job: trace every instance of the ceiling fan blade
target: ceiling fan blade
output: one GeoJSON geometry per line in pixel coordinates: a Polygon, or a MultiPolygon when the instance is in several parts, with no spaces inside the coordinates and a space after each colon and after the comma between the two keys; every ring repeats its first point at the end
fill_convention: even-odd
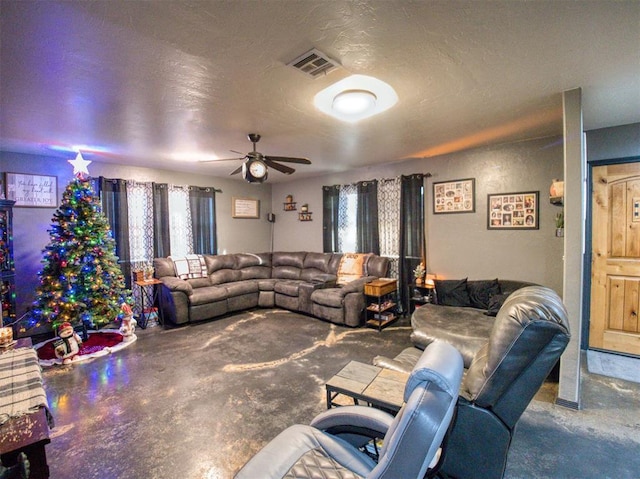
{"type": "Polygon", "coordinates": [[[311,164],[311,161],[305,158],[284,157],[280,156],[274,156],[268,155],[270,156],[264,156],[265,159],[282,162],[286,162],[302,164],[311,164]]]}
{"type": "Polygon", "coordinates": [[[236,158],[226,158],[218,159],[204,160],[198,161],[201,163],[211,163],[227,161],[239,160],[243,160],[246,158],[244,157],[240,157],[236,158]]]}
{"type": "Polygon", "coordinates": [[[230,176],[240,173],[242,170],[243,165],[242,165],[230,173],[230,176]]]}
{"type": "Polygon", "coordinates": [[[239,155],[244,155],[244,153],[234,150],[228,150],[239,155]]]}
{"type": "Polygon", "coordinates": [[[295,169],[292,168],[284,165],[279,164],[275,162],[269,157],[264,157],[264,162],[270,167],[285,174],[291,174],[295,172],[295,169]]]}

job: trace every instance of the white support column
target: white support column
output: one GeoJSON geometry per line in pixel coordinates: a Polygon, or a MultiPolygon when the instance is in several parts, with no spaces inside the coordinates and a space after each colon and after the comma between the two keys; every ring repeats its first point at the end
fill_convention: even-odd
{"type": "Polygon", "coordinates": [[[581,409],[580,386],[581,358],[580,342],[582,331],[583,265],[585,249],[586,161],[582,118],[581,89],[577,88],[563,92],[564,144],[564,207],[565,225],[563,281],[563,299],[568,312],[571,336],[571,340],[561,359],[558,397],[556,403],[570,408],[581,409]]]}

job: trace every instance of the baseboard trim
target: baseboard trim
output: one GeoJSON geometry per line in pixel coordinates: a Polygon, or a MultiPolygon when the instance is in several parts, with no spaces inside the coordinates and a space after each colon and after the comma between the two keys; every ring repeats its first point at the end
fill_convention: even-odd
{"type": "Polygon", "coordinates": [[[581,408],[579,403],[578,402],[566,400],[561,398],[557,398],[554,404],[564,407],[575,410],[580,410],[581,408]]]}

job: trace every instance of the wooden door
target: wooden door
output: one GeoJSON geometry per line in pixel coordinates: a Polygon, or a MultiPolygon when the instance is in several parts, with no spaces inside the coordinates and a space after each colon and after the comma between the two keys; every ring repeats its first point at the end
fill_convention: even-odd
{"type": "Polygon", "coordinates": [[[640,309],[640,163],[627,163],[594,167],[592,178],[592,247],[591,300],[589,347],[631,354],[640,355],[640,323],[638,316],[640,309]]]}

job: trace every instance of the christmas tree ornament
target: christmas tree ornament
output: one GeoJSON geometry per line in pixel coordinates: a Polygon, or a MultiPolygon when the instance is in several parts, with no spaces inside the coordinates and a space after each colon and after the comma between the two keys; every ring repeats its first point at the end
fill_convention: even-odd
{"type": "MultiPolygon", "coordinates": [[[[79,151],[75,159],[76,160],[67,160],[74,168],[73,174],[77,176],[80,175],[84,175],[89,176],[88,165],[92,162],[84,159],[80,152],[79,151]]],[[[78,195],[78,197],[82,199],[82,196],[78,195]]]]}

